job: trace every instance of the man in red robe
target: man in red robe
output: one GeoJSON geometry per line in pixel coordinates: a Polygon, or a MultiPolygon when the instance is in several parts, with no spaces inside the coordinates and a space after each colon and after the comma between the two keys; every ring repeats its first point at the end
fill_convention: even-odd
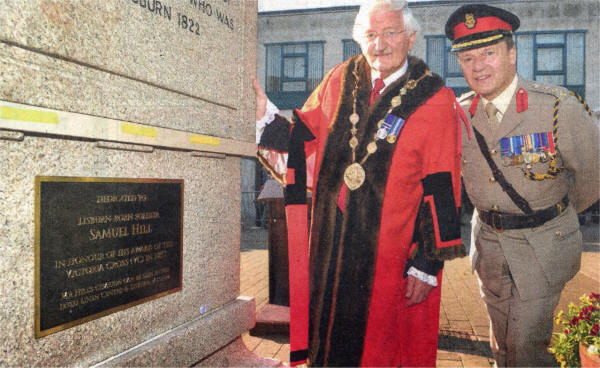
{"type": "Polygon", "coordinates": [[[440,77],[431,73],[423,61],[407,55],[414,43],[418,26],[404,0],[375,0],[361,6],[355,22],[354,35],[363,52],[332,69],[289,123],[270,107],[263,119],[268,99],[256,82],[259,141],[259,160],[284,183],[290,262],[290,363],[320,366],[435,366],[438,335],[438,320],[443,260],[464,255],[459,226],[460,182],[460,131],[452,91],[444,87],[440,77]],[[312,222],[307,225],[306,190],[313,190],[312,222]]]}

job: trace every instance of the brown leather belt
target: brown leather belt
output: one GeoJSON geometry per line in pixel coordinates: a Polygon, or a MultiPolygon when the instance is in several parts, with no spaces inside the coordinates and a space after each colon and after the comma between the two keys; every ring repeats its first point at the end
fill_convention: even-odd
{"type": "Polygon", "coordinates": [[[494,210],[490,211],[478,210],[478,214],[481,221],[492,227],[495,231],[500,232],[504,230],[531,228],[539,226],[561,214],[566,208],[569,203],[568,197],[566,196],[558,203],[545,209],[535,211],[531,214],[514,214],[502,213],[494,210]]]}

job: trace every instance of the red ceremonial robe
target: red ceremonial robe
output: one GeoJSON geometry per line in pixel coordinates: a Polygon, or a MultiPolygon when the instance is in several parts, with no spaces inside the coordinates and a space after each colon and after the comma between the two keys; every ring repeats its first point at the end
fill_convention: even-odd
{"type": "MultiPolygon", "coordinates": [[[[438,335],[438,319],[441,288],[441,271],[437,274],[439,287],[432,289],[424,303],[406,308],[406,269],[418,259],[436,261],[464,255],[460,237],[458,209],[460,202],[459,126],[452,91],[442,87],[442,80],[430,72],[422,61],[410,56],[407,74],[392,85],[369,107],[368,100],[371,87],[369,66],[360,54],[334,68],[296,114],[289,141],[288,169],[285,176],[290,266],[290,361],[293,366],[306,361],[312,366],[435,366],[438,335]],[[357,135],[356,161],[360,162],[366,154],[366,147],[373,139],[378,124],[390,111],[392,97],[402,96],[402,103],[391,110],[391,114],[405,120],[396,142],[377,141],[377,150],[363,164],[366,180],[358,189],[348,192],[343,217],[336,206],[345,168],[353,163],[349,141],[351,137],[349,117],[353,110],[356,95],[356,110],[360,117],[357,135]],[[306,187],[314,190],[312,221],[309,234],[307,228],[306,187]]],[[[261,139],[259,158],[268,168],[275,169],[278,159],[261,139]]],[[[276,125],[270,124],[264,132],[268,129],[276,130],[276,125]]]]}

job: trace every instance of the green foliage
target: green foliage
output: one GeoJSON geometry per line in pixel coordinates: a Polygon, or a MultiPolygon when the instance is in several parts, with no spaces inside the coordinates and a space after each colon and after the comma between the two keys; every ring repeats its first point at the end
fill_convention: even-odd
{"type": "Polygon", "coordinates": [[[548,350],[554,355],[556,360],[561,364],[561,368],[566,367],[576,367],[580,366],[579,348],[580,341],[583,345],[590,347],[588,351],[594,351],[597,355],[600,348],[600,294],[592,293],[589,297],[585,293],[580,299],[581,303],[577,306],[572,303],[568,305],[568,312],[566,316],[561,310],[555,319],[556,325],[562,325],[562,333],[553,333],[553,340],[548,350]]]}

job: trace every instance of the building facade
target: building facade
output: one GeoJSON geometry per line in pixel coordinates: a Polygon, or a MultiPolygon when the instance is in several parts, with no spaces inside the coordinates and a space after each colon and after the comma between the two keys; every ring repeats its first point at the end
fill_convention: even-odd
{"type": "MultiPolygon", "coordinates": [[[[517,69],[521,76],[545,83],[562,85],[582,95],[596,114],[600,113],[600,79],[598,69],[600,61],[600,3],[596,0],[492,0],[485,3],[506,9],[518,15],[521,20],[521,26],[514,37],[517,47],[517,69]]],[[[350,56],[360,52],[358,45],[351,39],[353,22],[358,10],[357,6],[262,12],[258,16],[257,74],[271,100],[284,111],[301,106],[312,90],[316,87],[327,71],[350,56]]],[[[454,55],[450,51],[450,44],[444,33],[445,20],[457,7],[474,1],[446,0],[413,2],[409,1],[409,5],[421,26],[412,54],[426,61],[432,70],[444,78],[447,86],[452,87],[457,95],[469,90],[454,55]]]]}

